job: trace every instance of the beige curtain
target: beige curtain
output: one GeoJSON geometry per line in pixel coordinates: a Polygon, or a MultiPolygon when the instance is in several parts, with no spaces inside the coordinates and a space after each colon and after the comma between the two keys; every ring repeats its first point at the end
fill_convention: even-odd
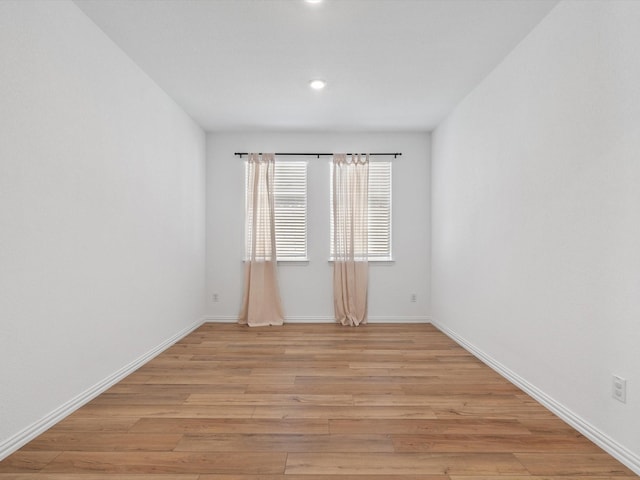
{"type": "Polygon", "coordinates": [[[255,154],[251,153],[248,159],[248,175],[246,215],[246,227],[250,237],[248,244],[248,258],[245,263],[244,297],[238,323],[253,326],[282,325],[284,317],[281,304],[277,278],[277,265],[274,211],[274,184],[275,154],[255,154]]]}
{"type": "Polygon", "coordinates": [[[334,276],[333,280],[335,320],[347,326],[356,326],[367,323],[368,261],[368,190],[369,156],[337,154],[333,156],[333,197],[332,201],[334,242],[334,276]]]}

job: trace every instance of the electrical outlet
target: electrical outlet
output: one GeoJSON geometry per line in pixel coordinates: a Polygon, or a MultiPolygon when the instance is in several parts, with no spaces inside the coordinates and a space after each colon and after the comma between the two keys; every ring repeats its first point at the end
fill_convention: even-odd
{"type": "Polygon", "coordinates": [[[413,304],[414,303],[417,301],[417,296],[414,292],[413,294],[411,294],[410,300],[413,304]]]}
{"type": "Polygon", "coordinates": [[[626,404],[626,379],[615,375],[613,375],[612,390],[612,397],[621,402],[626,404]]]}
{"type": "Polygon", "coordinates": [[[216,303],[219,301],[219,295],[217,293],[213,293],[212,296],[212,300],[215,304],[216,303]]]}

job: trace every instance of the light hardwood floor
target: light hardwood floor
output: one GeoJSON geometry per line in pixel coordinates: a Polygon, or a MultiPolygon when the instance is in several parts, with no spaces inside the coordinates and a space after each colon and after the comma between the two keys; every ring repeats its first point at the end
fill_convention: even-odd
{"type": "Polygon", "coordinates": [[[211,480],[527,480],[558,479],[567,480],[638,479],[632,472],[428,324],[398,325],[370,325],[354,329],[330,324],[292,325],[254,329],[227,324],[206,324],[0,463],[0,480],[63,480],[144,479],[211,480]]]}

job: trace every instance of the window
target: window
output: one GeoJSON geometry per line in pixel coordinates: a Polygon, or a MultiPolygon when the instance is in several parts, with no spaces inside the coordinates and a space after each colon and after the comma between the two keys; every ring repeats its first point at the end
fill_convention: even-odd
{"type": "MultiPolygon", "coordinates": [[[[281,161],[277,160],[274,172],[274,208],[277,261],[307,261],[307,162],[299,161],[281,161]]],[[[248,258],[248,253],[250,249],[251,225],[246,225],[245,232],[245,258],[248,258]]],[[[248,193],[248,167],[245,162],[245,204],[247,203],[248,193]]]]}
{"type": "MultiPolygon", "coordinates": [[[[391,183],[392,173],[391,162],[384,162],[370,161],[369,167],[368,210],[368,255],[369,261],[392,261],[391,222],[391,183]]],[[[330,207],[330,257],[334,258],[333,215],[333,208],[330,207]]],[[[330,199],[333,198],[333,182],[330,182],[330,199]]],[[[333,178],[333,163],[330,163],[330,178],[333,178]]]]}

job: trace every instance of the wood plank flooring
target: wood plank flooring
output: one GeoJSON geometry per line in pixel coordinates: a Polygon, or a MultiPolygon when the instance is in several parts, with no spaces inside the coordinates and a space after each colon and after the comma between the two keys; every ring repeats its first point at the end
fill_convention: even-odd
{"type": "Polygon", "coordinates": [[[639,477],[428,324],[398,325],[370,325],[356,329],[328,324],[275,327],[255,329],[228,324],[205,324],[144,366],[0,463],[0,480],[102,480],[113,477],[122,480],[421,480],[628,480],[639,477]]]}

